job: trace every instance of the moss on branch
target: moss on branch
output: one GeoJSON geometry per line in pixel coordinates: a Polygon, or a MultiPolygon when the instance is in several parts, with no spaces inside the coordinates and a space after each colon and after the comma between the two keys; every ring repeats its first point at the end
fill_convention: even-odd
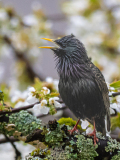
{"type": "Polygon", "coordinates": [[[56,120],[52,121],[49,121],[48,125],[46,126],[42,125],[41,120],[30,114],[26,111],[20,111],[19,113],[15,113],[8,115],[2,115],[5,116],[0,123],[0,132],[7,135],[8,136],[13,136],[18,139],[24,141],[33,145],[37,148],[36,149],[26,156],[26,160],[56,160],[54,159],[63,160],[78,160],[76,159],[84,160],[88,160],[86,159],[93,160],[101,160],[105,158],[115,160],[120,159],[120,143],[108,137],[104,137],[97,133],[97,136],[99,140],[96,146],[94,146],[93,142],[93,138],[91,137],[86,136],[85,131],[81,129],[81,126],[79,126],[79,132],[72,135],[67,131],[72,127],[73,123],[71,119],[69,124],[67,119],[61,119],[59,124],[56,120]],[[61,123],[64,121],[65,124],[61,123]]]}

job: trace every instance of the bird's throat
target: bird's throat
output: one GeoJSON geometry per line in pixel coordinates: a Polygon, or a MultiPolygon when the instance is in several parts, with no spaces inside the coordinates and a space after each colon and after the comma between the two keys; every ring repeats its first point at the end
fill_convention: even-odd
{"type": "Polygon", "coordinates": [[[72,61],[71,63],[70,59],[60,59],[62,60],[58,59],[60,60],[58,61],[56,66],[57,68],[58,73],[61,78],[67,81],[68,79],[72,79],[70,80],[75,81],[80,78],[84,77],[88,77],[87,71],[85,65],[85,63],[79,63],[72,61]]]}

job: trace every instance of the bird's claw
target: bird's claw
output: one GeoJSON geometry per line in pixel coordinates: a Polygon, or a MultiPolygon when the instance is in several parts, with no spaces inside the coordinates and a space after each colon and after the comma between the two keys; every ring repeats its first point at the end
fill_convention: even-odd
{"type": "Polygon", "coordinates": [[[72,130],[68,130],[70,133],[71,135],[74,131],[78,132],[77,126],[80,120],[81,119],[79,119],[72,130]]]}
{"type": "Polygon", "coordinates": [[[95,130],[91,133],[87,135],[92,136],[94,136],[94,147],[96,144],[97,141],[98,143],[98,138],[96,136],[96,131],[95,130]]]}
{"type": "Polygon", "coordinates": [[[94,136],[94,147],[96,144],[97,141],[98,143],[98,137],[97,139],[96,135],[95,122],[94,120],[94,129],[92,133],[88,134],[90,136],[94,136]]]}
{"type": "Polygon", "coordinates": [[[71,136],[74,131],[78,132],[78,130],[75,126],[72,130],[68,130],[70,133],[71,136]]]}

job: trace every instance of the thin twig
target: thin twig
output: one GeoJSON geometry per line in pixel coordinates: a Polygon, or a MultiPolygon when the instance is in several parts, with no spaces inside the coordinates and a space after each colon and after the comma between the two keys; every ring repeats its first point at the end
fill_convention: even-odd
{"type": "Polygon", "coordinates": [[[12,142],[10,138],[9,138],[5,135],[4,135],[7,141],[10,142],[14,149],[16,154],[15,160],[16,160],[21,157],[21,153],[19,151],[16,147],[14,143],[12,142]]]}

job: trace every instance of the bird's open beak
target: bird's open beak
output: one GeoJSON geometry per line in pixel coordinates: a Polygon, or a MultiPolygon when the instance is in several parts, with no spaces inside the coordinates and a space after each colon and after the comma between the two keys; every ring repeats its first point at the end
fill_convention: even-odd
{"type": "MultiPolygon", "coordinates": [[[[38,48],[45,48],[52,49],[59,48],[58,44],[57,47],[51,46],[43,46],[38,48]]],[[[52,42],[56,44],[54,41],[56,41],[54,39],[44,38],[40,38],[51,42],[52,42]]]]}

